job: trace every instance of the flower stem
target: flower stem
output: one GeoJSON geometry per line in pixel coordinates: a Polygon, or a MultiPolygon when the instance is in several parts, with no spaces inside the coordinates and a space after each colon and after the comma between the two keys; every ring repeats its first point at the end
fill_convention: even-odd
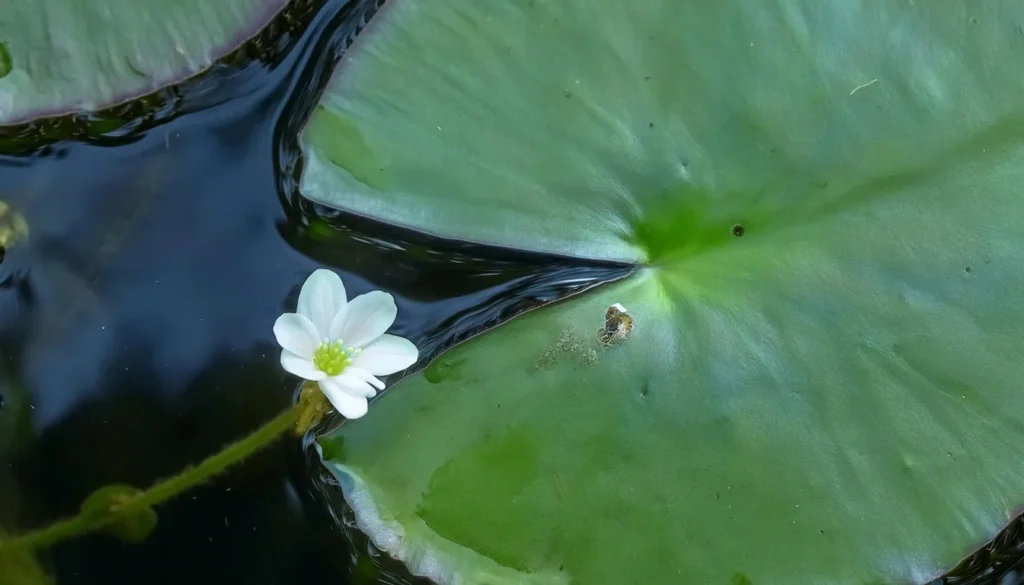
{"type": "Polygon", "coordinates": [[[233,464],[271,443],[294,424],[303,405],[297,403],[281,413],[249,435],[207,458],[195,467],[187,468],[177,475],[157,483],[138,496],[127,501],[125,506],[119,506],[116,511],[121,512],[161,503],[221,472],[233,464]]]}
{"type": "Polygon", "coordinates": [[[101,527],[93,524],[94,518],[88,518],[82,514],[57,521],[46,527],[21,536],[5,540],[0,540],[0,550],[7,548],[13,549],[17,548],[28,549],[45,547],[76,535],[94,530],[101,527]]]}
{"type": "Polygon", "coordinates": [[[247,436],[231,444],[195,466],[187,468],[177,475],[158,482],[145,491],[124,499],[111,506],[110,514],[101,516],[81,512],[75,516],[58,521],[44,528],[7,540],[0,540],[0,549],[5,547],[31,549],[46,547],[76,535],[100,529],[124,515],[159,504],[200,483],[222,472],[232,465],[271,443],[287,430],[293,426],[306,405],[301,401],[281,413],[247,436]]]}

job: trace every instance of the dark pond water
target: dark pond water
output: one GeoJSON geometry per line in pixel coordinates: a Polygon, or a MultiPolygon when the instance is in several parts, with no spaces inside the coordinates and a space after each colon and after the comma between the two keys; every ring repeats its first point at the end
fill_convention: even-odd
{"type": "MultiPolygon", "coordinates": [[[[236,59],[166,94],[154,114],[126,123],[82,119],[40,138],[38,131],[0,131],[0,198],[24,216],[31,235],[6,249],[0,270],[0,394],[8,394],[0,417],[16,417],[14,387],[28,395],[27,431],[16,433],[13,453],[0,449],[0,519],[8,529],[28,529],[71,514],[90,491],[111,481],[144,486],[206,456],[276,414],[292,401],[297,380],[281,371],[271,327],[279,313],[293,310],[299,287],[311,270],[324,265],[340,271],[352,296],[375,288],[394,292],[400,307],[396,333],[413,339],[426,355],[528,307],[624,272],[623,267],[591,266],[433,240],[311,206],[295,194],[296,134],[338,54],[373,4],[333,1],[294,19],[294,30],[263,40],[258,60],[236,59]]],[[[126,545],[106,536],[90,536],[55,546],[43,560],[60,585],[138,583],[244,583],[255,585],[388,582],[399,577],[376,574],[364,541],[357,550],[327,507],[315,464],[295,441],[281,442],[214,481],[160,507],[158,529],[141,545],[126,545]]]]}
{"type": "MultiPolygon", "coordinates": [[[[296,381],[280,369],[271,327],[278,314],[293,309],[301,281],[317,266],[338,269],[352,295],[379,288],[395,293],[400,307],[396,333],[413,339],[426,357],[524,309],[625,273],[624,266],[591,265],[440,241],[314,206],[298,198],[296,135],[336,59],[379,0],[351,3],[332,0],[296,10],[239,56],[155,98],[149,106],[124,109],[118,117],[70,119],[47,129],[0,129],[0,200],[27,220],[31,234],[4,251],[0,269],[0,431],[10,430],[22,411],[14,393],[28,400],[27,417],[14,432],[0,433],[0,457],[0,527],[26,530],[73,513],[92,489],[114,482],[145,486],[199,460],[273,416],[292,401],[296,381]]],[[[55,546],[41,559],[59,584],[220,584],[407,583],[415,581],[374,549],[353,527],[340,498],[303,445],[283,440],[220,478],[158,508],[159,527],[145,542],[131,546],[103,536],[89,536],[55,546]]],[[[956,582],[1002,582],[994,575],[956,582]]],[[[988,557],[978,562],[993,566],[1007,561],[988,557]]]]}

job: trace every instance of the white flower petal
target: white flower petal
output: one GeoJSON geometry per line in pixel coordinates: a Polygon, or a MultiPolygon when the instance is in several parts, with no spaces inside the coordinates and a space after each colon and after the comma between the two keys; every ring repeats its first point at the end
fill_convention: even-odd
{"type": "Polygon", "coordinates": [[[316,269],[307,279],[301,289],[298,300],[297,311],[300,315],[304,315],[312,322],[316,329],[318,340],[328,336],[329,326],[337,313],[346,305],[347,301],[346,291],[340,276],[331,270],[323,269],[316,269]]]}
{"type": "Polygon", "coordinates": [[[331,322],[328,329],[327,337],[333,341],[343,340],[346,346],[346,347],[351,345],[348,341],[340,336],[345,326],[352,303],[348,303],[338,311],[331,322]]]}
{"type": "Polygon", "coordinates": [[[321,340],[314,325],[307,317],[294,313],[286,313],[277,318],[273,327],[273,331],[278,343],[286,350],[302,358],[311,359],[321,340]]]}
{"type": "Polygon", "coordinates": [[[384,334],[379,338],[361,351],[352,362],[352,367],[361,368],[375,375],[388,375],[407,368],[418,360],[418,350],[414,344],[405,338],[388,334],[384,334]]]}
{"type": "Polygon", "coordinates": [[[361,381],[371,386],[371,392],[368,397],[374,396],[377,392],[372,389],[383,390],[385,386],[384,382],[379,379],[367,370],[350,365],[339,377],[345,376],[349,379],[361,381]]]}
{"type": "Polygon", "coordinates": [[[316,368],[310,359],[299,356],[287,350],[283,350],[280,359],[282,367],[291,374],[295,375],[307,380],[316,381],[322,380],[327,377],[326,373],[316,368]]]}
{"type": "Polygon", "coordinates": [[[347,385],[339,384],[338,377],[325,379],[318,383],[322,391],[337,411],[348,419],[354,419],[365,415],[368,409],[368,402],[366,397],[356,395],[350,392],[347,385]]]}
{"type": "Polygon", "coordinates": [[[359,348],[365,347],[374,341],[387,331],[394,322],[397,315],[397,308],[392,295],[381,291],[372,291],[354,298],[349,304],[346,309],[347,314],[343,319],[335,320],[329,332],[329,337],[333,340],[343,340],[344,345],[359,348]]]}
{"type": "Polygon", "coordinates": [[[322,388],[325,385],[333,391],[338,392],[346,392],[354,396],[365,398],[371,398],[375,396],[377,392],[374,386],[378,386],[381,390],[384,386],[382,382],[366,372],[361,370],[355,369],[350,367],[345,369],[342,373],[336,376],[328,378],[321,383],[322,388]]]}

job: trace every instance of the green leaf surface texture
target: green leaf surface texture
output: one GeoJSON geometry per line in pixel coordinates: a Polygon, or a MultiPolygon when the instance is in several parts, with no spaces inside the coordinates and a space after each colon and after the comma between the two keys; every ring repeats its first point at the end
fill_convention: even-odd
{"type": "Polygon", "coordinates": [[[199,72],[235,48],[269,22],[287,0],[4,0],[0,15],[0,125],[24,121],[37,116],[95,110],[139,96],[199,72]]]}
{"type": "Polygon", "coordinates": [[[641,4],[601,0],[390,0],[346,55],[301,137],[306,160],[301,190],[315,201],[444,237],[577,257],[635,263],[634,275],[526,314],[447,352],[375,401],[368,415],[321,439],[325,464],[338,476],[363,528],[381,548],[441,583],[728,584],[739,578],[756,585],[920,583],[937,576],[998,532],[1024,501],[1024,334],[1024,141],[1024,4],[1008,1],[874,2],[650,0],[641,4]],[[633,320],[632,334],[607,340],[606,310],[618,302],[633,320]]]}

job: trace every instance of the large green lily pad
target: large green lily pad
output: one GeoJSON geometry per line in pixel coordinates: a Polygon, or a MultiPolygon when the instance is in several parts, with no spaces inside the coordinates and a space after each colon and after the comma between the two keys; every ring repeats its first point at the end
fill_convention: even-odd
{"type": "Polygon", "coordinates": [[[138,96],[198,72],[239,45],[266,24],[286,4],[287,0],[146,0],[5,0],[0,15],[0,125],[13,123],[37,116],[58,114],[70,111],[90,111],[138,96]]]}
{"type": "Polygon", "coordinates": [[[774,2],[531,0],[499,2],[392,0],[346,57],[301,138],[307,157],[302,192],[317,201],[440,235],[524,249],[638,263],[635,275],[514,320],[447,353],[385,394],[364,417],[321,439],[325,463],[340,479],[361,525],[380,547],[442,583],[728,583],[849,584],[922,582],[941,573],[997,532],[1024,501],[1024,334],[1024,196],[1024,5],[1017,2],[870,3],[781,0],[774,2]],[[633,334],[606,347],[598,339],[608,306],[618,301],[635,317],[633,334]]]}

